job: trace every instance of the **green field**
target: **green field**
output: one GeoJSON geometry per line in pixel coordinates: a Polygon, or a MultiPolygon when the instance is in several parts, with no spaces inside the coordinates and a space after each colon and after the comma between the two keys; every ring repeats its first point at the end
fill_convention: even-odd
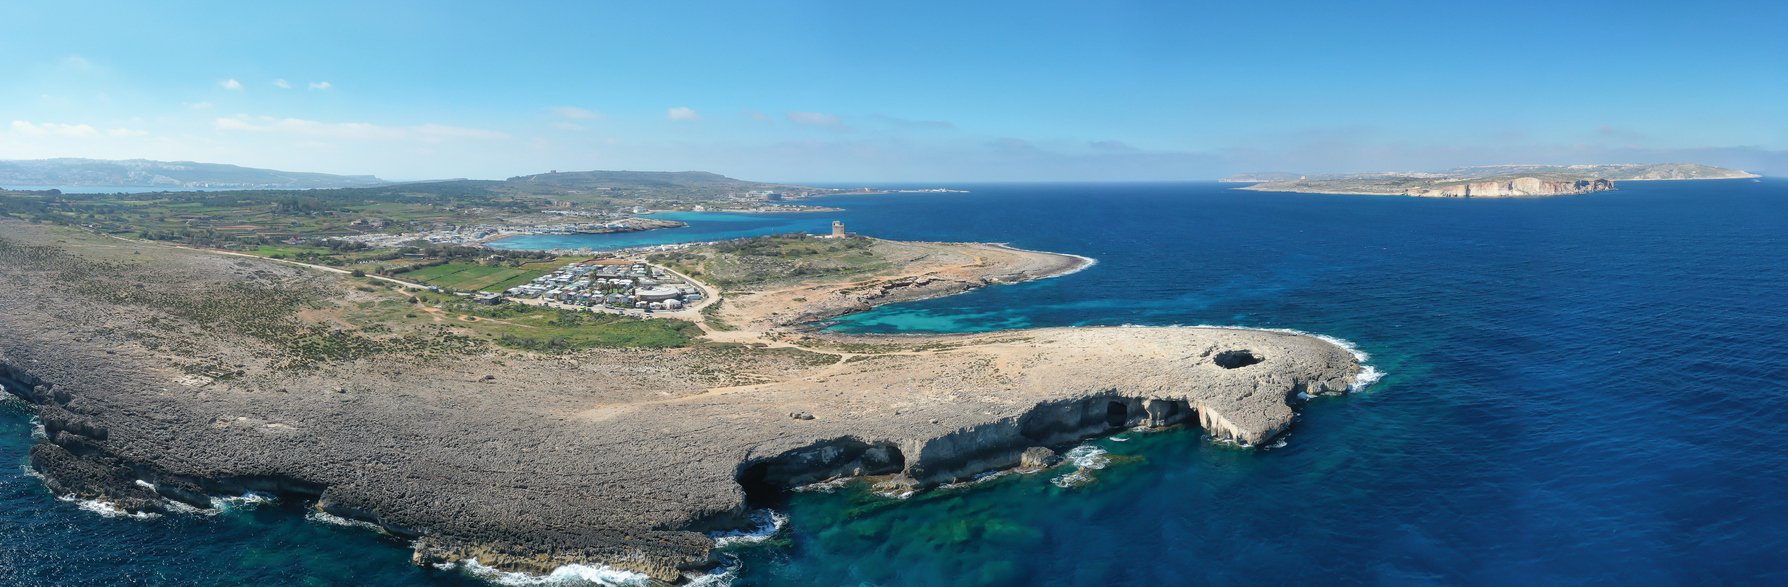
{"type": "Polygon", "coordinates": [[[458,291],[480,291],[501,292],[520,284],[530,281],[577,259],[563,258],[554,260],[528,263],[519,267],[495,266],[474,263],[454,262],[401,273],[395,276],[401,279],[458,291]]]}
{"type": "Polygon", "coordinates": [[[296,257],[308,254],[313,255],[326,255],[332,253],[329,249],[321,247],[315,247],[280,245],[261,245],[248,252],[257,255],[282,259],[296,257]]]}

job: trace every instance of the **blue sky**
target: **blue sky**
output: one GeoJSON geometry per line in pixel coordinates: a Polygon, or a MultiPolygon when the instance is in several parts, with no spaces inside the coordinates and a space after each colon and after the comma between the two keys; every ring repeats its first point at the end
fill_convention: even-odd
{"type": "Polygon", "coordinates": [[[702,169],[750,179],[826,181],[1114,180],[1206,179],[1256,169],[1319,172],[1438,168],[1467,164],[1700,161],[1788,175],[1788,2],[1261,2],[477,2],[10,2],[1,6],[0,158],[88,157],[193,160],[410,179],[454,177],[496,178],[555,169],[702,169]]]}

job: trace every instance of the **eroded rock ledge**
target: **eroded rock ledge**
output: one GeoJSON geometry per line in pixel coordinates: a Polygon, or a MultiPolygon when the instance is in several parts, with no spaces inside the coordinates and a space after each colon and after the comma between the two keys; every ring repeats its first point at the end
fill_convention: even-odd
{"type": "MultiPolygon", "coordinates": [[[[709,563],[706,530],[745,524],[745,486],[789,487],[843,475],[892,475],[910,487],[930,486],[1018,465],[1026,448],[1061,444],[1135,425],[1196,424],[1219,438],[1261,444],[1289,427],[1296,396],[1347,390],[1359,368],[1348,351],[1314,338],[1278,333],[1186,328],[1110,328],[1029,330],[1021,342],[996,342],[932,354],[876,356],[792,381],[745,390],[709,393],[677,399],[540,412],[519,403],[551,390],[503,388],[415,395],[394,387],[344,395],[327,389],[280,392],[258,389],[190,390],[109,357],[7,344],[3,356],[9,389],[38,404],[50,441],[33,449],[32,460],[57,492],[100,498],[130,509],[158,509],[163,498],[204,507],[209,495],[234,495],[250,489],[319,498],[325,511],[378,524],[398,536],[417,537],[422,559],[476,559],[501,568],[547,571],[563,563],[597,561],[667,579],[709,563]],[[1217,359],[1241,352],[1260,361],[1230,368],[1217,359]]],[[[409,381],[404,388],[465,388],[464,383],[446,379],[409,381]]]]}
{"type": "MultiPolygon", "coordinates": [[[[1218,437],[1258,445],[1287,430],[1298,397],[1347,390],[1361,368],[1347,350],[1316,338],[1285,333],[1195,328],[1069,328],[955,337],[941,350],[850,355],[835,362],[788,361],[768,352],[729,359],[774,376],[765,384],[715,388],[696,381],[726,356],[698,349],[659,351],[589,351],[570,357],[503,352],[433,361],[382,355],[295,371],[276,369],[266,346],[252,339],[213,332],[155,308],[118,306],[75,295],[31,267],[0,264],[0,359],[5,389],[36,404],[49,439],[32,450],[32,461],[55,490],[142,511],[254,490],[316,499],[325,512],[371,522],[415,541],[418,562],[472,558],[501,569],[546,572],[562,564],[597,562],[667,580],[712,565],[707,531],[746,525],[746,486],[776,489],[842,475],[892,475],[895,482],[920,488],[1022,463],[1027,449],[1064,443],[1134,425],[1196,424],[1218,437]],[[180,367],[193,356],[236,368],[227,378],[204,377],[180,367]]],[[[168,279],[141,278],[142,288],[201,288],[243,272],[259,275],[295,272],[274,264],[157,250],[168,279]]]]}

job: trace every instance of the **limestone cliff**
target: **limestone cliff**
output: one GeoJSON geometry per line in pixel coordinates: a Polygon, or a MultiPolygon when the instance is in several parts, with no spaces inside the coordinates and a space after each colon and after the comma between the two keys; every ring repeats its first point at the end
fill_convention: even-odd
{"type": "Polygon", "coordinates": [[[1460,198],[1549,196],[1578,194],[1614,190],[1613,182],[1605,179],[1561,180],[1548,180],[1532,177],[1520,177],[1515,179],[1482,181],[1411,188],[1403,192],[1403,195],[1423,197],[1439,197],[1460,198]]]}
{"type": "Polygon", "coordinates": [[[1651,164],[1535,165],[1500,165],[1465,167],[1435,172],[1393,172],[1299,176],[1293,178],[1235,177],[1224,181],[1258,181],[1252,185],[1236,188],[1252,191],[1466,198],[1505,197],[1538,197],[1580,194],[1613,190],[1616,181],[1709,180],[1753,178],[1758,176],[1739,170],[1684,163],[1651,164]]]}

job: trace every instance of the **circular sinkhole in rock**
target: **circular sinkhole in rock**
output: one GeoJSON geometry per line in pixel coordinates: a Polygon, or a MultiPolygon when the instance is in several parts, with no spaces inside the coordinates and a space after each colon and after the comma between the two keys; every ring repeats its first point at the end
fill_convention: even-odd
{"type": "Polygon", "coordinates": [[[1227,369],[1234,369],[1260,363],[1265,359],[1248,349],[1226,351],[1219,353],[1213,359],[1214,363],[1220,367],[1227,369]]]}

